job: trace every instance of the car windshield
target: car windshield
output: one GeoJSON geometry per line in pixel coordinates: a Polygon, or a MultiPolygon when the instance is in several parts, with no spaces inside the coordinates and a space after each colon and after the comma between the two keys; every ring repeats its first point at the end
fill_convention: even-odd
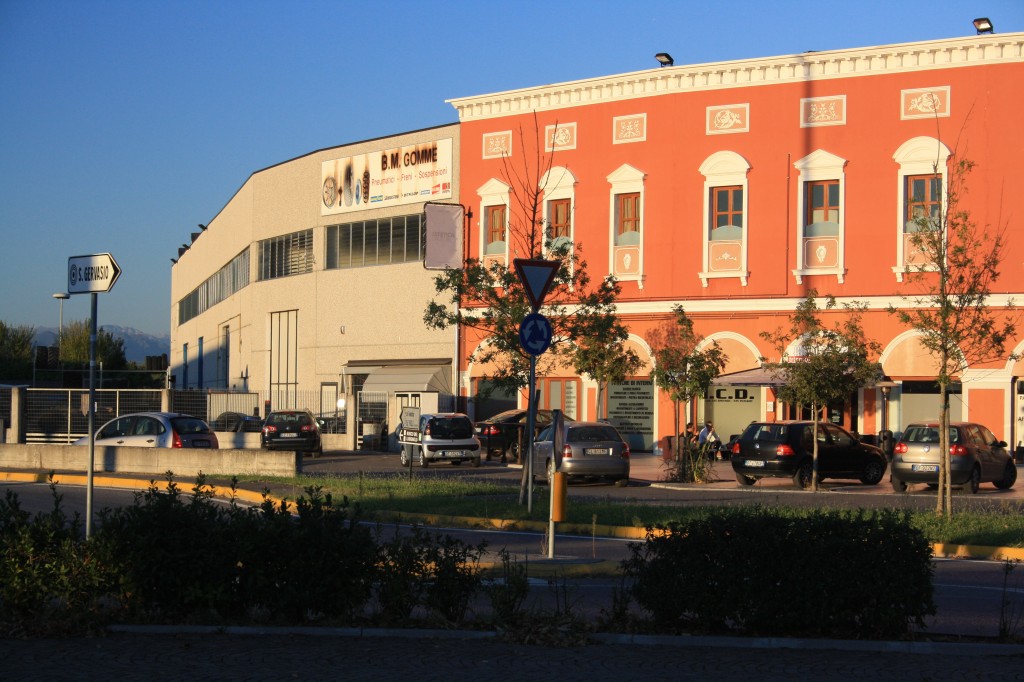
{"type": "Polygon", "coordinates": [[[290,425],[305,426],[309,425],[312,421],[310,415],[303,413],[272,413],[268,419],[268,424],[276,426],[290,425]]]}
{"type": "Polygon", "coordinates": [[[784,441],[786,436],[787,428],[786,424],[769,423],[764,424],[754,424],[750,425],[744,434],[742,439],[748,441],[769,442],[778,443],[784,441]]]}
{"type": "MultiPolygon", "coordinates": [[[[902,441],[909,443],[939,443],[939,428],[936,426],[920,425],[911,425],[905,430],[902,441]]],[[[955,427],[949,427],[949,443],[957,443],[959,440],[959,430],[955,427]]]]}
{"type": "Polygon", "coordinates": [[[614,428],[610,426],[598,425],[589,425],[570,428],[567,433],[566,442],[593,442],[621,440],[614,428]]]}
{"type": "Polygon", "coordinates": [[[446,438],[450,439],[461,438],[470,438],[473,434],[473,428],[467,417],[434,417],[430,423],[430,435],[435,438],[446,438]]]}
{"type": "Polygon", "coordinates": [[[175,431],[180,434],[202,434],[209,433],[210,430],[206,423],[199,419],[194,417],[177,417],[170,420],[175,431]]]}

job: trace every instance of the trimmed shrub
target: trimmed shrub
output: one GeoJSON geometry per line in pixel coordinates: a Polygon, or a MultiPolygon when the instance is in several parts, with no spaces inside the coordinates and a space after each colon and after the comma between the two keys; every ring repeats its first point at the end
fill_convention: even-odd
{"type": "Polygon", "coordinates": [[[906,635],[912,625],[923,627],[925,617],[934,613],[930,544],[920,531],[911,526],[908,512],[880,511],[809,511],[804,517],[784,517],[762,508],[716,510],[697,520],[649,528],[644,543],[630,543],[631,557],[623,562],[624,573],[633,580],[632,594],[662,630],[732,631],[755,635],[816,636],[851,638],[883,638],[906,635]]]}

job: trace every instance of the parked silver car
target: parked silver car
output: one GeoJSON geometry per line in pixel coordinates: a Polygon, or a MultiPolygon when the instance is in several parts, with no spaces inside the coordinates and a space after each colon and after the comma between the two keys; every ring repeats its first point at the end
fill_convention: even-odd
{"type": "MultiPolygon", "coordinates": [[[[217,449],[219,445],[217,437],[206,422],[190,415],[168,412],[146,412],[123,415],[107,422],[95,434],[95,446],[158,447],[156,448],[198,448],[217,449]]],[[[89,436],[76,440],[74,445],[89,445],[89,436]]]]}
{"type": "Polygon", "coordinates": [[[460,413],[427,413],[420,416],[417,429],[403,428],[400,433],[401,454],[400,459],[402,466],[409,466],[411,461],[416,461],[420,467],[425,467],[434,462],[449,462],[454,465],[458,465],[467,460],[474,467],[481,466],[481,445],[474,432],[474,426],[467,415],[460,413]]]}
{"type": "MultiPolygon", "coordinates": [[[[1009,489],[1016,483],[1017,469],[1004,441],[998,440],[989,429],[980,424],[968,422],[953,422],[949,424],[950,468],[951,485],[960,486],[972,493],[977,493],[982,482],[991,482],[999,489],[1009,489]]],[[[909,424],[895,446],[891,468],[891,483],[894,490],[901,492],[914,483],[937,484],[942,454],[939,447],[939,425],[936,421],[909,424]]]]}
{"type": "Polygon", "coordinates": [[[534,443],[534,475],[545,470],[549,483],[555,471],[563,472],[570,478],[608,478],[620,486],[628,485],[630,470],[630,448],[626,441],[613,425],[604,422],[564,420],[561,425],[562,434],[560,451],[555,453],[555,425],[549,426],[540,433],[534,443]]]}

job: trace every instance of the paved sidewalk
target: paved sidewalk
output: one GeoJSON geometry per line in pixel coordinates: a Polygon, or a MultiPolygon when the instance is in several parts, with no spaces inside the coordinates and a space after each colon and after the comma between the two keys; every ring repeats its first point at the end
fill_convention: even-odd
{"type": "Polygon", "coordinates": [[[582,647],[561,648],[510,644],[489,637],[437,636],[419,631],[394,631],[375,636],[260,634],[242,635],[169,632],[164,634],[117,634],[101,638],[0,640],[0,673],[6,679],[61,680],[261,680],[308,679],[452,681],[506,679],[531,680],[585,680],[589,682],[712,680],[725,682],[840,681],[867,679],[876,682],[971,680],[1021,680],[1024,673],[1023,647],[1014,647],[1016,654],[997,655],[970,645],[949,645],[919,653],[882,650],[881,645],[860,650],[829,643],[775,640],[766,648],[754,648],[745,640],[717,643],[711,638],[658,638],[644,644],[597,643],[582,647]]]}

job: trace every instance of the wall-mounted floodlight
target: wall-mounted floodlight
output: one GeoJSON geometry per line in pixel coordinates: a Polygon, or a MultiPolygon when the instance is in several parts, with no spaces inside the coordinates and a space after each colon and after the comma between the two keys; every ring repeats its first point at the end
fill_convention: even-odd
{"type": "Polygon", "coordinates": [[[985,34],[990,34],[994,33],[994,28],[992,23],[988,17],[981,17],[973,20],[973,24],[976,29],[978,35],[985,34]]]}
{"type": "Polygon", "coordinates": [[[655,54],[655,59],[660,63],[661,67],[670,66],[674,65],[674,61],[670,54],[664,52],[655,54]]]}

